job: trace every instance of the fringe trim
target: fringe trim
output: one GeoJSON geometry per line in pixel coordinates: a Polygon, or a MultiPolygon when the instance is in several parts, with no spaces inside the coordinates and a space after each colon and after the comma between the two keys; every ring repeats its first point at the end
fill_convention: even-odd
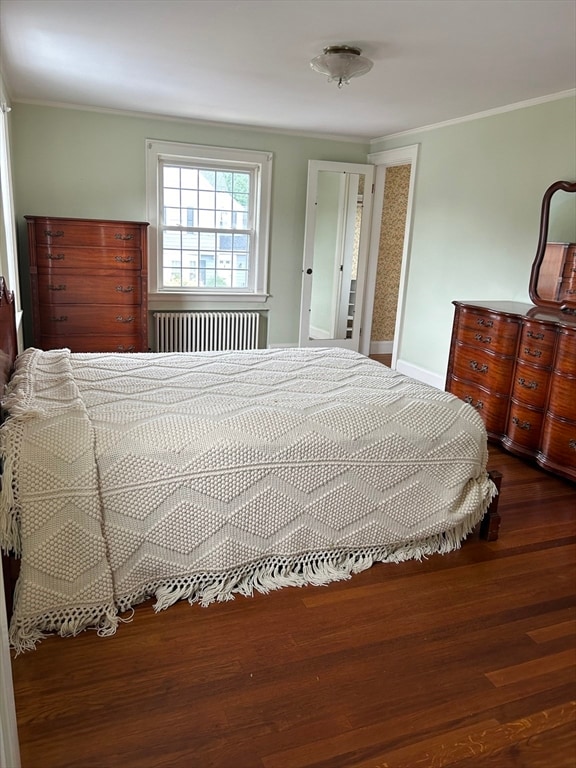
{"type": "Polygon", "coordinates": [[[0,483],[0,548],[7,553],[12,552],[17,556],[21,556],[22,545],[20,531],[20,507],[17,501],[18,490],[16,477],[25,422],[39,417],[44,419],[47,414],[42,408],[31,408],[33,397],[33,374],[38,351],[31,348],[26,350],[16,359],[15,368],[2,401],[2,409],[5,413],[0,432],[0,456],[2,477],[0,483]]]}
{"type": "Polygon", "coordinates": [[[74,636],[87,629],[96,629],[98,636],[109,636],[115,633],[119,623],[126,621],[118,617],[115,605],[112,603],[107,605],[89,608],[65,610],[29,618],[19,618],[13,616],[10,626],[9,635],[10,645],[15,651],[17,655],[26,651],[35,650],[37,643],[50,633],[56,633],[63,637],[74,636]]]}
{"type": "MultiPolygon", "coordinates": [[[[154,611],[159,612],[184,599],[205,607],[213,603],[233,600],[236,593],[249,597],[256,591],[265,594],[288,586],[301,587],[308,585],[323,586],[335,581],[349,579],[353,575],[369,568],[376,562],[393,562],[398,563],[413,559],[420,560],[434,554],[445,554],[460,548],[463,540],[469,535],[485,513],[490,501],[497,492],[493,483],[487,479],[486,489],[489,495],[485,506],[479,514],[472,515],[455,527],[443,533],[420,540],[394,546],[366,548],[352,551],[343,550],[309,553],[299,556],[282,558],[274,556],[226,573],[193,575],[172,580],[163,584],[153,583],[139,596],[139,600],[145,599],[147,595],[155,595],[154,611]]],[[[123,599],[122,604],[133,605],[134,596],[123,599]]]]}
{"type": "Polygon", "coordinates": [[[349,579],[352,575],[368,569],[376,562],[402,562],[413,559],[420,560],[434,554],[445,554],[460,548],[463,541],[480,521],[498,490],[487,475],[481,487],[483,502],[480,510],[469,515],[456,526],[442,533],[423,539],[390,546],[303,553],[295,556],[273,556],[220,573],[204,573],[175,578],[168,581],[154,581],[134,593],[116,599],[115,604],[57,611],[35,617],[19,618],[14,614],[10,627],[10,643],[16,654],[35,649],[37,643],[52,631],[62,636],[74,636],[87,629],[96,629],[99,636],[109,636],[115,633],[119,624],[130,622],[133,614],[123,619],[118,615],[153,595],[157,598],[154,609],[157,613],[184,599],[205,607],[212,603],[233,600],[237,593],[250,598],[255,591],[265,594],[285,587],[322,586],[335,581],[349,579]]]}

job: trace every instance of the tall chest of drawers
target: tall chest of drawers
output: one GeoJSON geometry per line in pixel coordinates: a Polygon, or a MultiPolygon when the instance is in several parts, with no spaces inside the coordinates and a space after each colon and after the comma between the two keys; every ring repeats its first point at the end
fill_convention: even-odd
{"type": "Polygon", "coordinates": [[[456,307],[446,383],[446,389],[475,407],[485,422],[489,438],[499,442],[510,452],[535,459],[541,466],[569,479],[576,480],[576,316],[515,302],[453,302],[456,307]]]}
{"type": "Polygon", "coordinates": [[[34,345],[42,349],[68,347],[74,352],[139,352],[148,350],[147,310],[147,223],[104,220],[27,216],[34,345]]]}

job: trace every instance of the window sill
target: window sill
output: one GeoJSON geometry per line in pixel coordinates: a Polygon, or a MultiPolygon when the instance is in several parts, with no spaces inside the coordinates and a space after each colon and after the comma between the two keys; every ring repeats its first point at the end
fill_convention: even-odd
{"type": "Polygon", "coordinates": [[[191,293],[164,292],[160,293],[152,293],[148,295],[148,305],[150,309],[164,309],[168,307],[171,309],[187,309],[201,307],[214,307],[215,305],[244,304],[265,303],[268,299],[270,295],[266,293],[230,294],[215,293],[211,294],[203,293],[191,293]]]}

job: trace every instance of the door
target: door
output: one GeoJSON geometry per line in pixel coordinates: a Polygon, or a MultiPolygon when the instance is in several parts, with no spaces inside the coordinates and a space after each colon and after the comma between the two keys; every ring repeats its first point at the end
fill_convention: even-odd
{"type": "Polygon", "coordinates": [[[308,177],[299,341],[300,346],[341,346],[359,351],[360,346],[362,310],[366,280],[366,270],[369,244],[373,191],[373,166],[369,165],[319,161],[309,161],[308,177]]]}

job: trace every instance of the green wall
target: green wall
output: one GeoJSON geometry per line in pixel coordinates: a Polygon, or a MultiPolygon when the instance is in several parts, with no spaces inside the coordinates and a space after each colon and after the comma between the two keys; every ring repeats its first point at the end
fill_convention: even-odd
{"type": "Polygon", "coordinates": [[[15,103],[12,105],[12,147],[15,205],[19,231],[22,291],[25,308],[28,300],[27,250],[23,215],[43,215],[141,220],[146,218],[145,158],[145,138],[267,151],[274,154],[269,282],[271,297],[266,304],[254,306],[269,309],[268,339],[270,344],[297,343],[298,335],[308,159],[365,163],[368,144],[258,131],[180,121],[15,103]]]}
{"type": "Polygon", "coordinates": [[[145,138],[272,151],[274,155],[270,264],[269,339],[270,344],[297,343],[307,169],[308,159],[365,163],[366,153],[420,144],[416,175],[410,259],[398,363],[400,368],[441,382],[446,372],[453,314],[452,300],[505,299],[527,301],[530,269],[537,245],[541,197],[548,186],[557,179],[576,179],[576,99],[572,96],[487,117],[364,144],[194,123],[16,103],[12,104],[12,158],[16,209],[19,225],[23,297],[26,305],[26,251],[22,216],[31,214],[144,220],[145,216],[145,138]]]}
{"type": "Polygon", "coordinates": [[[483,118],[371,143],[373,152],[420,144],[416,172],[411,247],[402,336],[398,353],[399,369],[409,370],[413,365],[441,379],[446,375],[453,315],[452,300],[508,300],[529,301],[528,288],[531,265],[537,248],[541,200],[546,189],[554,180],[576,180],[576,99],[572,96],[483,118]]]}

